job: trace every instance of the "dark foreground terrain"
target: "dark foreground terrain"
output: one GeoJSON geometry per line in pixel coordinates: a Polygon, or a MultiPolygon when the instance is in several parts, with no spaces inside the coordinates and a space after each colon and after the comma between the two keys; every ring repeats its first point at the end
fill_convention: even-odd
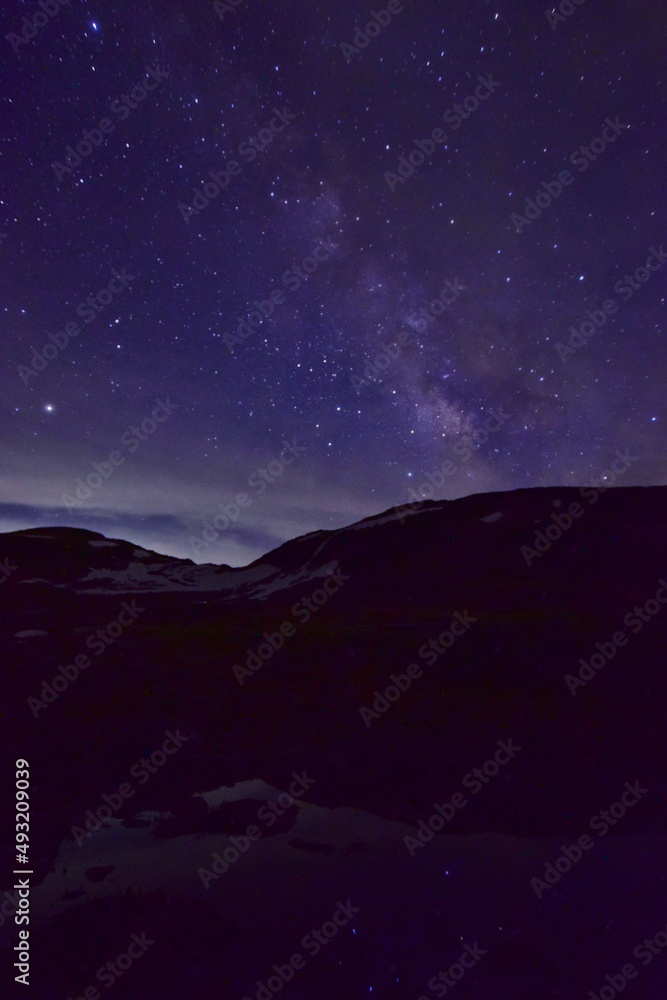
{"type": "Polygon", "coordinates": [[[0,934],[4,957],[0,996],[166,1000],[303,998],[329,1000],[454,996],[459,1000],[532,1000],[623,996],[664,1000],[667,990],[667,777],[665,762],[667,585],[667,488],[592,490],[545,488],[431,503],[291,541],[246,569],[194,566],[77,529],[41,529],[0,535],[3,670],[3,801],[0,934]],[[30,989],[14,983],[14,813],[12,791],[16,759],[28,761],[30,777],[30,989]]]}

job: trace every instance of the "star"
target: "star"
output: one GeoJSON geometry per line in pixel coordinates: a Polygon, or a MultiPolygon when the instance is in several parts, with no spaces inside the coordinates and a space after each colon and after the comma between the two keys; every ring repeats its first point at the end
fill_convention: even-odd
{"type": "MultiPolygon", "coordinates": [[[[662,152],[658,130],[623,127],[647,117],[632,65],[661,87],[664,72],[651,25],[625,39],[622,13],[563,3],[550,21],[541,9],[526,23],[533,58],[517,62],[517,24],[495,0],[452,11],[445,24],[430,4],[356,21],[337,8],[323,18],[308,4],[294,25],[266,5],[216,2],[188,9],[188,46],[210,73],[193,77],[182,43],[183,22],[159,12],[146,23],[130,5],[110,4],[104,10],[104,72],[91,52],[91,36],[103,34],[92,4],[80,27],[66,14],[7,37],[22,67],[40,58],[40,73],[9,75],[3,98],[11,112],[4,140],[21,185],[0,193],[0,250],[7,287],[1,308],[12,360],[2,389],[16,453],[29,440],[36,499],[43,494],[57,428],[59,474],[71,482],[81,475],[82,448],[91,445],[90,461],[104,465],[112,451],[124,459],[106,496],[119,533],[134,541],[140,516],[160,515],[162,542],[172,554],[192,555],[183,519],[166,517],[181,505],[202,526],[215,507],[247,494],[254,503],[222,545],[238,565],[291,538],[319,527],[335,528],[409,500],[411,487],[434,480],[437,499],[584,480],[606,468],[605,442],[641,441],[643,483],[664,481],[658,426],[665,410],[659,375],[665,364],[663,271],[666,209],[657,200],[662,152]],[[175,412],[140,444],[142,461],[131,462],[119,442],[127,427],[153,427],[152,409],[168,399],[175,412]],[[285,440],[307,449],[255,498],[247,481],[259,467],[278,468],[285,440]],[[54,99],[50,86],[74,101],[72,114],[58,124],[34,112],[54,99]],[[31,294],[25,276],[39,273],[48,247],[56,248],[42,292],[31,294]],[[583,39],[565,123],[562,96],[572,88],[572,67],[563,52],[583,39]],[[248,78],[239,54],[262,50],[267,58],[248,78]],[[599,93],[614,95],[601,117],[599,93]],[[295,45],[301,58],[280,61],[295,45]],[[45,42],[55,30],[63,44],[45,42]]],[[[9,510],[27,501],[16,469],[0,469],[0,491],[9,510]]]]}

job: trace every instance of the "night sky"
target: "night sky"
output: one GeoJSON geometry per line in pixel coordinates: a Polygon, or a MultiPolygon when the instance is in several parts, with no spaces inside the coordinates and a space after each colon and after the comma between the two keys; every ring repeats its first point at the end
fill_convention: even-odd
{"type": "Polygon", "coordinates": [[[440,480],[435,497],[600,480],[619,451],[633,456],[618,485],[667,483],[664,331],[667,242],[664,9],[657,1],[586,0],[549,19],[541,4],[490,0],[453,4],[420,0],[387,4],[238,0],[232,4],[42,1],[50,13],[41,14],[36,0],[12,1],[3,8],[0,228],[2,336],[0,530],[59,524],[86,527],[196,561],[245,563],[290,537],[320,528],[336,528],[411,499],[428,474],[440,480]],[[222,510],[205,546],[192,543],[222,510]],[[386,345],[395,357],[368,369],[386,345]]]}

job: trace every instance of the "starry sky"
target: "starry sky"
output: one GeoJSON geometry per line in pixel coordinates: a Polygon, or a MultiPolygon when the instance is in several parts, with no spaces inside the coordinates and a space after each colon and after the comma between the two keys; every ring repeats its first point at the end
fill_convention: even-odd
{"type": "Polygon", "coordinates": [[[10,2],[3,7],[0,221],[2,349],[1,386],[0,531],[57,523],[88,528],[199,562],[247,563],[291,536],[341,526],[410,500],[431,474],[435,497],[600,480],[620,448],[634,457],[620,485],[665,484],[665,267],[660,245],[667,240],[664,9],[656,0],[585,0],[549,14],[536,2],[405,0],[384,4],[243,0],[228,3],[82,2],[10,2]]]}

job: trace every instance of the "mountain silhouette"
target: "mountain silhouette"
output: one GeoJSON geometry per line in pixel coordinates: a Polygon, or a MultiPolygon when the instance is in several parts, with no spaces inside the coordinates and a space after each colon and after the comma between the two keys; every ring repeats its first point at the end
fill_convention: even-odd
{"type": "MultiPolygon", "coordinates": [[[[661,740],[667,703],[664,655],[667,615],[660,598],[667,574],[666,487],[609,489],[547,487],[394,508],[337,531],[317,531],[287,542],[246,567],[196,565],[78,528],[39,528],[0,535],[2,635],[6,655],[3,727],[18,755],[31,760],[31,789],[35,996],[79,996],[102,964],[93,944],[103,926],[106,945],[145,931],[157,944],[114,989],[165,998],[219,996],[256,998],[273,970],[299,951],[308,961],[280,986],[290,997],[442,996],[426,983],[477,941],[487,953],[459,986],[457,997],[522,998],[581,993],[581,982],[596,990],[620,964],[629,926],[641,939],[665,927],[664,894],[648,875],[664,857],[667,790],[661,740]],[[311,958],[300,941],[350,899],[360,909],[348,926],[311,958]],[[588,831],[594,845],[539,895],[532,881],[588,831]],[[214,853],[232,848],[235,837],[238,857],[221,875],[212,870],[214,853]],[[621,801],[626,804],[604,833],[598,813],[621,801]],[[245,851],[237,849],[253,822],[261,834],[245,851]],[[612,914],[623,912],[624,937],[616,940],[612,914]],[[51,968],[53,949],[63,949],[68,961],[51,968]],[[175,960],[172,951],[188,946],[192,958],[175,960]],[[574,947],[570,922],[575,911],[580,932],[574,947]]],[[[665,981],[657,960],[642,978],[642,997],[659,997],[665,981]]],[[[4,872],[12,871],[14,832],[7,823],[3,835],[4,872]]]]}

